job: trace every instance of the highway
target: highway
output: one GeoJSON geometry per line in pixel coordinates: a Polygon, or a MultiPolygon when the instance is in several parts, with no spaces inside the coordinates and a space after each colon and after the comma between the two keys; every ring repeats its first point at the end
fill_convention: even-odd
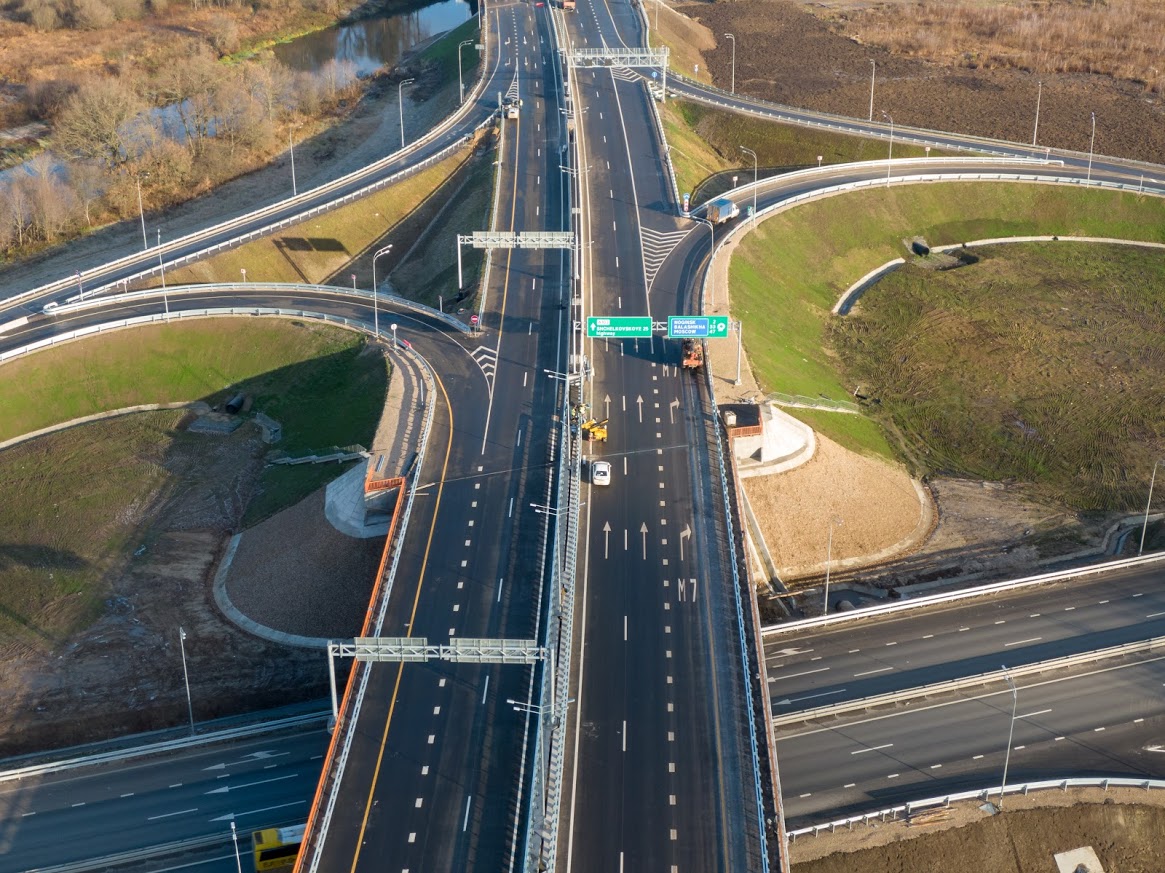
{"type": "MultiPolygon", "coordinates": [[[[961,695],[917,702],[896,712],[871,716],[858,714],[825,725],[812,722],[778,731],[777,741],[788,826],[792,828],[914,800],[1001,784],[1013,699],[1005,683],[961,695]]],[[[1165,778],[1165,656],[1155,655],[1118,665],[1108,665],[1072,675],[1017,683],[1016,720],[1007,784],[1074,776],[1165,778]]]]}
{"type": "Polygon", "coordinates": [[[889,693],[1023,665],[1165,635],[1165,568],[1157,563],[1084,579],[1020,589],[1016,592],[940,606],[913,609],[861,621],[797,632],[794,625],[765,635],[765,658],[774,716],[810,709],[821,705],[889,693]]]}
{"type": "MultiPolygon", "coordinates": [[[[610,419],[610,442],[588,445],[587,456],[612,462],[613,484],[586,489],[583,525],[584,556],[580,583],[568,758],[559,868],[565,870],[737,871],[761,869],[760,802],[753,788],[753,763],[743,691],[747,672],[741,659],[730,567],[734,559],[723,516],[723,494],[709,441],[716,423],[700,380],[680,370],[679,343],[658,338],[636,340],[586,340],[583,350],[595,370],[587,391],[594,416],[610,419]]],[[[582,132],[579,140],[586,233],[583,316],[652,316],[657,322],[682,311],[684,287],[652,282],[670,246],[684,236],[690,223],[679,220],[645,88],[627,71],[606,67],[573,71],[574,111],[582,132]]],[[[564,16],[573,45],[592,47],[636,42],[638,18],[630,5],[596,2],[564,16]]]]}
{"type": "Polygon", "coordinates": [[[198,837],[220,835],[229,839],[232,818],[248,848],[253,827],[300,823],[304,822],[329,739],[322,720],[308,727],[228,742],[206,744],[179,751],[105,765],[83,767],[16,781],[0,781],[0,868],[11,871],[50,867],[198,837]]]}

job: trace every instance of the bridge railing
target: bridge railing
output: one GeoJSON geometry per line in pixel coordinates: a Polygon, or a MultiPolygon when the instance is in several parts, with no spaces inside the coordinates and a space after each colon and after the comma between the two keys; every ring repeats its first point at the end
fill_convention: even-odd
{"type": "Polygon", "coordinates": [[[1033,792],[1052,790],[1066,791],[1071,788],[1099,788],[1105,791],[1114,788],[1138,789],[1146,791],[1165,790],[1165,781],[1160,780],[1111,777],[1107,778],[1068,778],[1028,782],[1008,785],[1001,791],[1002,786],[995,786],[925,799],[789,831],[788,836],[792,843],[797,837],[817,836],[824,832],[833,833],[839,828],[851,829],[856,824],[882,823],[930,809],[949,807],[952,803],[960,801],[988,801],[993,797],[1012,795],[1025,796],[1033,792]]]}

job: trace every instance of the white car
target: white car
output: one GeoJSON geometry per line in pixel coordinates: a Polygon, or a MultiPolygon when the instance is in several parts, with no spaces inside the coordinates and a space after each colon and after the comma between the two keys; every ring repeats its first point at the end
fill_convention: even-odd
{"type": "Polygon", "coordinates": [[[592,462],[591,467],[591,478],[592,484],[606,486],[611,484],[611,464],[606,461],[597,460],[592,462]]]}

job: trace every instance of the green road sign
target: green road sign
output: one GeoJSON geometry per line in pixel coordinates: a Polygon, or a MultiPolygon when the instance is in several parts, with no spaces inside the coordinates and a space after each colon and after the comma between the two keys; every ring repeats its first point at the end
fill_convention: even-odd
{"type": "Polygon", "coordinates": [[[725,316],[668,316],[668,338],[721,338],[729,336],[729,318],[725,316]]]}
{"type": "Polygon", "coordinates": [[[590,316],[587,320],[587,336],[591,338],[648,338],[652,336],[652,320],[650,316],[636,317],[618,317],[590,316]]]}

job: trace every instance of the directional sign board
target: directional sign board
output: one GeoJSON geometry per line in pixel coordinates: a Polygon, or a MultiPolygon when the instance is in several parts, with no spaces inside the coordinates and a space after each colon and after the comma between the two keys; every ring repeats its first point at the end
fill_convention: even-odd
{"type": "Polygon", "coordinates": [[[727,337],[729,333],[729,318],[725,316],[668,316],[668,338],[720,338],[727,337]]]}
{"type": "Polygon", "coordinates": [[[619,317],[589,316],[587,320],[587,336],[591,338],[648,338],[652,336],[652,320],[650,316],[634,317],[619,317]]]}

